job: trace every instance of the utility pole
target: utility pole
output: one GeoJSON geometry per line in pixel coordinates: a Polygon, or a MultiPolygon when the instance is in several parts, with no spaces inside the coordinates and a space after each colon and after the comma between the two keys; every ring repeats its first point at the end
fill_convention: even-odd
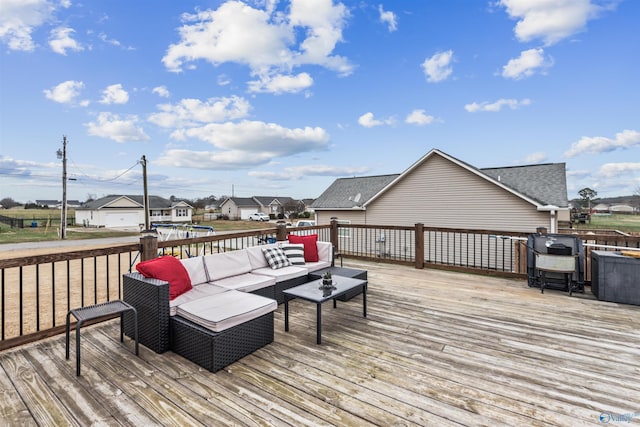
{"type": "Polygon", "coordinates": [[[147,167],[146,169],[147,163],[146,157],[147,156],[143,155],[140,161],[142,166],[143,178],[143,192],[145,216],[145,231],[150,231],[149,210],[149,199],[147,181],[147,167]]]}
{"type": "Polygon", "coordinates": [[[67,171],[66,167],[67,163],[66,147],[67,141],[66,135],[63,135],[63,150],[57,149],[57,157],[62,160],[62,185],[63,193],[62,197],[61,216],[60,238],[63,240],[66,239],[67,215],[67,192],[66,188],[67,180],[67,171]]]}

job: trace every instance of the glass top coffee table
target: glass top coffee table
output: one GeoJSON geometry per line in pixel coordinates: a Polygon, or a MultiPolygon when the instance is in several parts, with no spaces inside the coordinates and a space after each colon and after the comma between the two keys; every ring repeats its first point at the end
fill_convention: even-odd
{"type": "Polygon", "coordinates": [[[336,289],[329,293],[324,292],[321,288],[322,279],[315,280],[283,291],[284,295],[285,313],[285,331],[289,331],[289,308],[288,304],[289,300],[296,298],[311,302],[316,303],[317,317],[317,344],[321,344],[322,320],[321,308],[322,304],[329,300],[333,300],[333,305],[336,309],[336,298],[341,296],[354,289],[361,288],[363,297],[363,317],[366,317],[366,294],[368,281],[359,279],[345,277],[334,275],[333,280],[336,289]]]}

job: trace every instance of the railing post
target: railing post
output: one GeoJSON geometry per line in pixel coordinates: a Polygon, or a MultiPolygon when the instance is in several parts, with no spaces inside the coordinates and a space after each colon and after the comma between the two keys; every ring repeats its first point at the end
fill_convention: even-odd
{"type": "Polygon", "coordinates": [[[277,226],[276,240],[279,241],[286,241],[287,239],[287,235],[286,224],[279,223],[277,226]]]}
{"type": "Polygon", "coordinates": [[[424,267],[424,225],[421,223],[417,223],[415,226],[415,269],[423,269],[424,267]]]}
{"type": "Polygon", "coordinates": [[[335,253],[339,253],[339,248],[338,241],[339,243],[338,234],[338,224],[337,217],[331,217],[331,219],[330,226],[331,224],[330,233],[330,242],[332,243],[334,250],[335,253]]]}
{"type": "Polygon", "coordinates": [[[149,236],[144,236],[140,238],[140,260],[145,261],[151,259],[156,258],[158,253],[158,239],[156,236],[152,236],[148,235],[149,236]]]}

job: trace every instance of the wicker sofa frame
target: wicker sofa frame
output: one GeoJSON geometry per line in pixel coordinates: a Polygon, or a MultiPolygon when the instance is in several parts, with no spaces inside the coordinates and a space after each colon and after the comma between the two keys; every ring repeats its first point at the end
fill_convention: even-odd
{"type": "MultiPolygon", "coordinates": [[[[138,330],[139,342],[157,353],[163,353],[170,350],[184,357],[210,371],[214,372],[272,342],[274,338],[274,316],[272,312],[220,332],[211,331],[181,317],[169,315],[169,282],[144,277],[138,273],[123,274],[123,300],[137,309],[138,317],[138,330]]],[[[126,336],[134,337],[133,318],[125,315],[124,326],[126,336]]],[[[275,286],[258,290],[254,293],[274,299],[275,286]]]]}

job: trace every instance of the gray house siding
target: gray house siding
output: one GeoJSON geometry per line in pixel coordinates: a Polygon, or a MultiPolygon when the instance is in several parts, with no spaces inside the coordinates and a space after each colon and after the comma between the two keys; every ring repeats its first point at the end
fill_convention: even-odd
{"type": "MultiPolygon", "coordinates": [[[[535,206],[496,184],[440,156],[431,156],[409,174],[402,176],[366,207],[366,213],[360,211],[347,214],[343,211],[332,211],[329,216],[336,216],[340,219],[349,219],[353,222],[386,225],[412,225],[422,222],[425,226],[434,227],[533,232],[540,226],[549,227],[549,212],[538,212],[535,206]]],[[[323,224],[327,212],[322,212],[323,224]]]]}
{"type": "Polygon", "coordinates": [[[316,224],[321,225],[325,225],[330,224],[332,217],[336,217],[340,220],[348,221],[353,224],[366,224],[366,214],[363,210],[360,209],[356,210],[319,210],[315,211],[315,218],[316,224]]]}

